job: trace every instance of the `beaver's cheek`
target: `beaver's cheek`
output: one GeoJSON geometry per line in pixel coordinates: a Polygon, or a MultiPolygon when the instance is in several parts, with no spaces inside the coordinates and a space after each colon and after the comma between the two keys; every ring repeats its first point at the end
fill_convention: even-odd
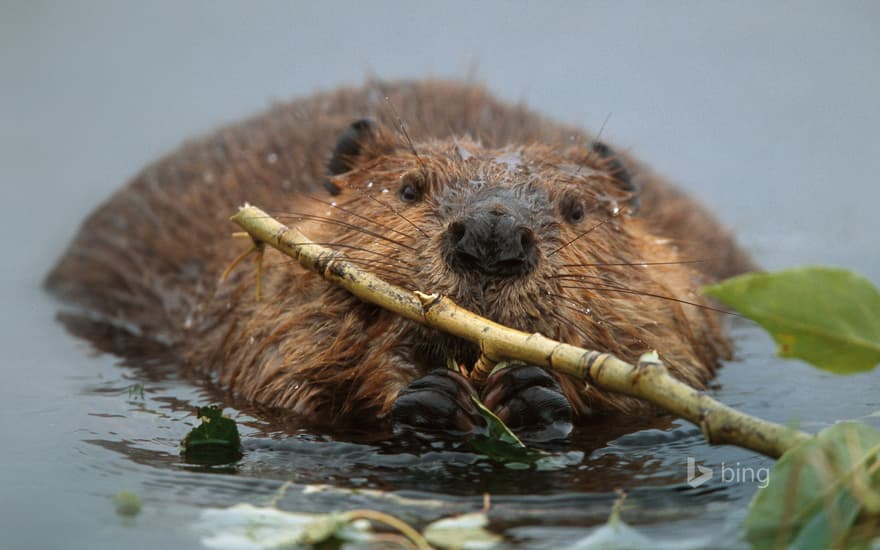
{"type": "Polygon", "coordinates": [[[477,409],[471,397],[477,394],[467,379],[455,372],[448,369],[437,369],[414,381],[400,392],[392,407],[390,416],[395,432],[415,431],[429,433],[433,432],[460,433],[483,433],[487,425],[477,409]]]}
{"type": "Polygon", "coordinates": [[[491,410],[524,441],[540,443],[567,439],[572,430],[573,411],[556,380],[542,368],[536,366],[518,365],[502,369],[489,377],[483,390],[482,401],[491,410]]]}

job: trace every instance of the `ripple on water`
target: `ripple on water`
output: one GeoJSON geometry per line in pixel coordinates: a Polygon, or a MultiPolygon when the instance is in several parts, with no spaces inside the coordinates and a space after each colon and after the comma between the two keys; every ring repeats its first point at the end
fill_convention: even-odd
{"type": "MultiPolygon", "coordinates": [[[[698,538],[703,535],[731,544],[743,510],[758,487],[754,480],[721,479],[723,468],[755,471],[773,466],[771,460],[734,447],[710,447],[693,424],[671,418],[602,420],[577,429],[569,446],[548,450],[559,462],[553,470],[513,470],[491,462],[459,444],[435,442],[429,444],[387,439],[371,434],[321,434],[299,429],[290,419],[253,408],[175,369],[145,365],[104,368],[98,380],[79,379],[84,421],[78,431],[77,464],[141,495],[146,508],[177,510],[160,521],[196,517],[204,507],[224,507],[243,502],[263,505],[274,501],[282,509],[306,512],[322,512],[365,507],[392,513],[420,525],[445,516],[479,510],[489,494],[491,527],[515,543],[534,548],[563,547],[605,522],[620,488],[628,493],[623,519],[651,536],[698,538]],[[179,441],[196,423],[195,406],[219,402],[227,404],[226,413],[239,422],[245,454],[235,465],[211,468],[184,464],[179,455],[179,441]],[[687,460],[712,470],[713,478],[696,488],[687,483],[687,460]],[[130,387],[141,384],[142,395],[130,387]]],[[[779,421],[800,418],[802,427],[817,429],[841,418],[861,418],[876,427],[880,422],[871,384],[848,382],[854,378],[829,378],[800,365],[776,360],[762,334],[749,326],[739,326],[733,331],[744,357],[721,370],[715,394],[723,401],[734,402],[748,412],[779,421]],[[791,392],[787,380],[796,373],[800,392],[791,392]],[[823,395],[820,408],[815,395],[823,395]]]]}

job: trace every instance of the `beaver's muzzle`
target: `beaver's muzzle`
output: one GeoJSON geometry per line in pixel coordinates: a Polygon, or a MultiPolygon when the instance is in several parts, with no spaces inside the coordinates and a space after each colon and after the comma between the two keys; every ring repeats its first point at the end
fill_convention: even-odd
{"type": "Polygon", "coordinates": [[[537,251],[535,233],[530,227],[527,207],[511,189],[495,188],[471,201],[467,210],[459,219],[450,223],[444,236],[444,259],[451,268],[463,274],[476,272],[493,277],[514,277],[529,274],[537,264],[537,251]]]}

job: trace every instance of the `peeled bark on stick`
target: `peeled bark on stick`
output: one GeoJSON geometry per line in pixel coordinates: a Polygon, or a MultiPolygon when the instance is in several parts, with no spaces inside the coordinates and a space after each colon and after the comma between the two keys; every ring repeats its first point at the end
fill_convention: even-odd
{"type": "Polygon", "coordinates": [[[775,458],[810,437],[806,433],[745,414],[721,403],[671,376],[655,354],[645,354],[635,366],[612,355],[555,341],[540,334],[529,334],[503,326],[460,307],[447,297],[410,291],[391,284],[347,261],[339,252],[314,243],[296,228],[285,226],[258,208],[245,204],[232,219],[258,243],[265,243],[294,258],[304,267],[316,272],[326,280],[341,286],[362,300],[375,304],[406,318],[444,331],[480,345],[482,355],[471,375],[478,380],[487,375],[492,366],[500,360],[518,360],[575,376],[596,387],[643,399],[699,426],[709,444],[733,444],[775,458]]]}

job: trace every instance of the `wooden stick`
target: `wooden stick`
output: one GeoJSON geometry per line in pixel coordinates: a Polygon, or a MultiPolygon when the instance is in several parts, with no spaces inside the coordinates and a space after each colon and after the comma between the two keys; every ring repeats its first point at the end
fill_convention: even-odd
{"type": "Polygon", "coordinates": [[[775,458],[812,436],[803,432],[742,413],[715,400],[704,392],[693,388],[671,376],[655,354],[644,354],[637,365],[629,364],[610,354],[581,348],[550,339],[538,333],[529,334],[503,326],[460,307],[447,297],[410,291],[393,285],[345,260],[341,253],[314,243],[297,229],[285,226],[258,208],[245,204],[232,219],[259,243],[265,243],[294,258],[306,268],[314,271],[327,280],[341,286],[362,300],[375,304],[409,319],[444,331],[479,345],[483,355],[471,375],[484,378],[493,364],[502,360],[518,360],[575,376],[596,387],[643,399],[699,426],[709,444],[733,444],[775,458]]]}

